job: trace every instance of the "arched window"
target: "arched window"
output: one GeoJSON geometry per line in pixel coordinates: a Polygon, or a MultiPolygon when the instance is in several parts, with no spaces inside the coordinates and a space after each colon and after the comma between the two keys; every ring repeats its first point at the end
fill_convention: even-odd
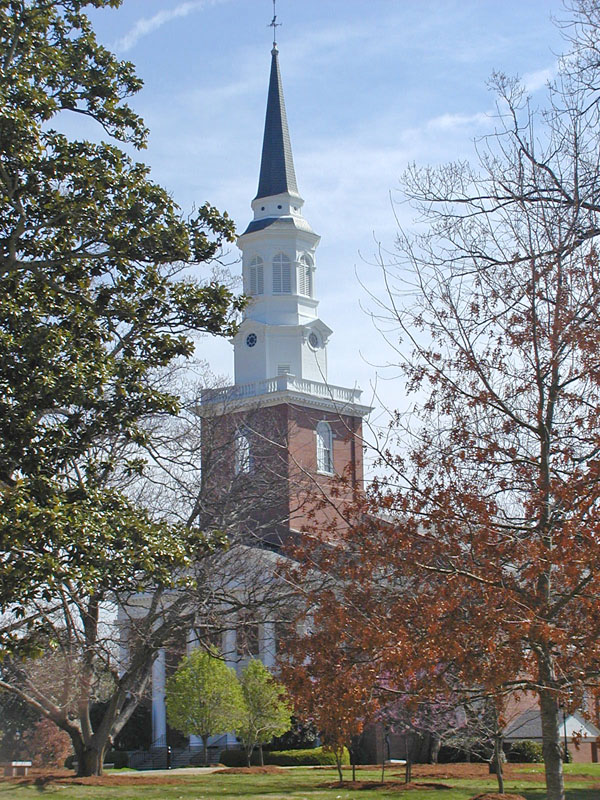
{"type": "Polygon", "coordinates": [[[311,257],[303,253],[300,257],[297,268],[297,288],[298,294],[313,297],[313,263],[311,257]]]}
{"type": "Polygon", "coordinates": [[[252,463],[252,458],[250,444],[250,440],[248,436],[245,432],[241,431],[237,433],[235,440],[235,447],[234,470],[236,475],[243,473],[248,473],[251,471],[252,463]]]}
{"type": "Polygon", "coordinates": [[[249,274],[249,294],[253,296],[258,295],[262,295],[264,292],[264,268],[263,261],[260,257],[255,256],[250,263],[249,274]]]}
{"type": "Polygon", "coordinates": [[[289,257],[282,253],[278,253],[273,260],[273,294],[284,294],[291,293],[291,263],[289,257]]]}
{"type": "Polygon", "coordinates": [[[324,473],[333,473],[333,440],[332,431],[330,426],[326,421],[321,421],[317,424],[316,431],[317,470],[324,473]]]}

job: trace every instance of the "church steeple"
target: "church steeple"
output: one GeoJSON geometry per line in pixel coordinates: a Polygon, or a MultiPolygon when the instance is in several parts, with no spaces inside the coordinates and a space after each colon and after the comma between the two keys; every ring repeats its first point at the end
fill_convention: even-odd
{"type": "Polygon", "coordinates": [[[236,385],[266,380],[283,375],[320,382],[327,381],[327,342],[332,332],[317,316],[315,251],[320,239],[302,214],[303,199],[298,194],[278,60],[278,51],[275,43],[271,52],[271,66],[258,192],[251,204],[255,216],[237,242],[243,254],[242,265],[244,292],[251,297],[238,334],[234,339],[236,385]]]}
{"type": "Polygon", "coordinates": [[[255,200],[285,193],[294,195],[298,195],[294,166],[278,58],[278,50],[275,43],[271,52],[272,57],[265,123],[260,173],[258,189],[255,200]]]}

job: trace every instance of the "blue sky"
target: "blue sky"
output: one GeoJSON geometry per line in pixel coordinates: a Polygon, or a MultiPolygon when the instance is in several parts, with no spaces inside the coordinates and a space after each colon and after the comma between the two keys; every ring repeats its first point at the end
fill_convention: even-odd
{"type": "MultiPolygon", "coordinates": [[[[524,78],[536,104],[544,104],[544,82],[552,75],[564,44],[551,16],[566,17],[560,0],[277,0],[280,61],[299,189],[305,200],[304,214],[323,239],[317,253],[317,285],[321,319],[335,331],[329,345],[329,379],[332,384],[362,387],[365,402],[372,401],[372,386],[377,385],[376,406],[404,407],[404,389],[395,369],[385,366],[395,359],[364,309],[372,306],[367,293],[382,294],[381,272],[372,264],[379,245],[392,253],[398,222],[410,228],[414,214],[406,204],[400,204],[399,178],[409,162],[435,164],[473,156],[473,139],[494,130],[494,102],[485,83],[494,69],[524,78]]],[[[146,86],[132,103],[151,129],[149,148],[139,157],[151,166],[153,177],[167,187],[185,212],[207,200],[231,214],[241,232],[251,217],[249,204],[256,191],[270,60],[272,1],[264,0],[126,0],[121,8],[92,13],[99,39],[135,65],[146,86]]],[[[201,339],[198,350],[217,374],[232,375],[233,355],[229,343],[201,339]]],[[[384,419],[377,411],[373,421],[384,419]]],[[[235,247],[228,260],[236,259],[235,247]]]]}

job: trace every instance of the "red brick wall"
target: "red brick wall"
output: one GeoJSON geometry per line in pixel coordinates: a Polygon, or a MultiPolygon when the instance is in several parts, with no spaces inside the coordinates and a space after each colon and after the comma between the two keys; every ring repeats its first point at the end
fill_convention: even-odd
{"type": "Polygon", "coordinates": [[[352,492],[363,487],[362,422],[360,418],[321,411],[303,406],[281,405],[233,411],[217,417],[204,418],[202,424],[203,492],[209,495],[217,506],[220,497],[227,503],[227,496],[233,502],[238,493],[240,502],[248,505],[248,522],[265,540],[274,544],[286,543],[290,528],[297,531],[316,525],[322,527],[332,523],[343,524],[335,509],[352,497],[352,492]],[[334,477],[317,473],[316,426],[322,420],[327,421],[333,432],[333,455],[334,477]],[[251,442],[253,469],[248,475],[235,475],[235,439],[237,431],[242,428],[247,429],[251,442]],[[330,505],[317,509],[321,497],[329,497],[337,476],[343,476],[348,481],[330,505]]]}

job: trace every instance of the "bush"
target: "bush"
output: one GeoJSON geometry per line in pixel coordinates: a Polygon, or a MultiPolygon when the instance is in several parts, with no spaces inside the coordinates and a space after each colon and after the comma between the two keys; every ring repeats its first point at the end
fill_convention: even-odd
{"type": "MultiPolygon", "coordinates": [[[[265,763],[280,766],[307,766],[336,765],[335,755],[331,752],[324,751],[322,747],[316,748],[299,750],[273,751],[265,753],[265,763]]],[[[342,764],[350,764],[349,751],[345,747],[342,758],[342,764]]]]}
{"type": "Polygon", "coordinates": [[[529,740],[524,740],[512,743],[508,752],[508,760],[513,763],[540,763],[543,761],[542,744],[529,740]]]}
{"type": "Polygon", "coordinates": [[[315,748],[318,736],[316,728],[313,722],[306,723],[292,715],[291,729],[280,737],[276,737],[267,745],[263,749],[272,751],[289,750],[299,750],[315,748]]]}
{"type": "Polygon", "coordinates": [[[35,767],[57,767],[63,765],[67,756],[72,752],[71,740],[68,734],[57,726],[50,720],[42,717],[23,738],[24,745],[35,767]]]}
{"type": "MultiPolygon", "coordinates": [[[[218,762],[227,767],[247,767],[247,762],[245,750],[239,749],[221,751],[218,762]]],[[[259,763],[259,754],[257,750],[252,753],[251,764],[256,767],[259,763]]],[[[265,753],[265,763],[269,763],[267,760],[268,753],[265,753]]]]}
{"type": "MultiPolygon", "coordinates": [[[[264,765],[289,766],[332,766],[336,764],[334,753],[324,752],[322,747],[309,749],[280,751],[264,751],[264,765]]],[[[244,750],[225,750],[220,753],[219,761],[226,766],[231,767],[247,766],[246,756],[244,750]]],[[[259,751],[254,751],[252,755],[251,763],[254,767],[259,764],[259,751]]],[[[350,760],[348,750],[344,749],[342,764],[349,764],[350,760]]]]}
{"type": "Polygon", "coordinates": [[[129,756],[128,752],[124,751],[112,750],[105,755],[104,762],[105,765],[112,764],[115,769],[121,769],[129,766],[129,756]]]}

